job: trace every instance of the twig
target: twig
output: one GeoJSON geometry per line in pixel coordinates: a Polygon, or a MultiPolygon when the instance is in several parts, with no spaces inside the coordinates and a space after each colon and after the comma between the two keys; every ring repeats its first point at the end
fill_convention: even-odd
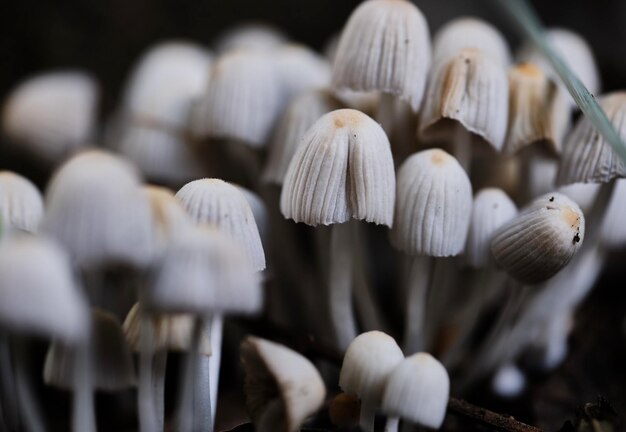
{"type": "Polygon", "coordinates": [[[514,419],[513,417],[499,414],[471,404],[463,400],[450,397],[447,410],[457,416],[466,418],[474,422],[490,428],[492,430],[507,432],[542,432],[542,429],[527,425],[514,419]]]}

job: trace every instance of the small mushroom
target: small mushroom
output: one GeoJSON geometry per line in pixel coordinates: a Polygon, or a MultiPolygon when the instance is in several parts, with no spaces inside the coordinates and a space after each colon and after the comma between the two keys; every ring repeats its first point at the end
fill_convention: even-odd
{"type": "Polygon", "coordinates": [[[327,88],[330,83],[330,65],[326,59],[304,45],[292,44],[285,44],[272,52],[272,56],[278,75],[283,94],[283,99],[287,104],[295,97],[307,91],[318,89],[327,88]]]}
{"type": "Polygon", "coordinates": [[[33,233],[38,231],[39,225],[43,215],[43,199],[40,192],[32,182],[26,178],[16,173],[9,171],[0,171],[0,215],[1,235],[5,236],[12,231],[19,230],[33,233]]]}
{"type": "Polygon", "coordinates": [[[492,378],[491,385],[494,392],[498,395],[504,398],[514,398],[519,396],[526,388],[526,378],[522,371],[514,364],[510,363],[502,366],[498,369],[492,378]]]}

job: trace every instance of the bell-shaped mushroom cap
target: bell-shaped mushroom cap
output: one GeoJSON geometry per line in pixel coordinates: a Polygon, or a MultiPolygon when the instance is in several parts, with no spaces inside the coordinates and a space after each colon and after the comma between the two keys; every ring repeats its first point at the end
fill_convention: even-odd
{"type": "Polygon", "coordinates": [[[506,71],[502,65],[477,48],[465,48],[450,58],[435,65],[432,72],[420,118],[419,132],[423,139],[449,138],[453,130],[450,123],[457,123],[498,151],[502,148],[507,128],[508,116],[508,83],[506,71]]]}
{"type": "Polygon", "coordinates": [[[508,132],[503,149],[504,153],[512,155],[531,145],[540,145],[548,151],[554,154],[560,153],[563,139],[569,125],[570,111],[567,99],[563,97],[562,93],[557,91],[557,84],[553,81],[536,65],[529,63],[522,63],[509,70],[509,111],[508,132]]]}
{"type": "Polygon", "coordinates": [[[307,131],[289,166],[281,196],[281,211],[285,218],[315,226],[346,222],[353,218],[390,226],[393,222],[395,179],[393,160],[389,141],[380,125],[363,113],[349,109],[342,109],[325,114],[307,131]]]}
{"type": "Polygon", "coordinates": [[[345,353],[340,373],[339,385],[344,392],[358,395],[362,401],[380,402],[383,396],[384,388],[390,374],[403,360],[404,356],[400,348],[392,337],[380,331],[370,331],[357,336],[350,344],[345,353]]]}
{"type": "MultiPolygon", "coordinates": [[[[152,328],[151,333],[152,337],[150,344],[155,351],[176,351],[183,352],[191,349],[194,323],[195,317],[190,314],[151,314],[149,322],[152,328]]],[[[142,334],[142,313],[140,304],[136,303],[130,310],[125,319],[122,327],[127,341],[132,350],[136,352],[140,351],[142,334]]],[[[210,341],[210,334],[204,327],[202,330],[199,352],[206,356],[210,356],[212,352],[210,341]]]]}
{"type": "Polygon", "coordinates": [[[509,47],[503,35],[492,25],[480,19],[472,17],[460,17],[449,22],[436,32],[433,43],[433,56],[435,65],[448,60],[462,50],[468,48],[479,49],[486,55],[492,58],[503,67],[507,67],[511,63],[509,47]]]}
{"type": "Polygon", "coordinates": [[[157,186],[147,185],[142,188],[143,194],[148,197],[152,214],[154,233],[155,238],[154,242],[157,249],[163,250],[172,237],[173,237],[182,230],[186,229],[193,224],[193,222],[183,207],[179,200],[177,200],[173,192],[166,188],[157,186]]]}
{"type": "Polygon", "coordinates": [[[136,266],[143,266],[148,264],[152,257],[153,247],[153,224],[149,201],[141,190],[136,170],[126,161],[112,154],[97,150],[90,150],[78,154],[61,166],[50,181],[46,194],[46,211],[42,224],[42,230],[57,239],[70,254],[74,262],[82,267],[93,267],[117,264],[136,266]]]}
{"type": "Polygon", "coordinates": [[[406,358],[391,373],[387,381],[382,402],[382,408],[387,414],[404,419],[422,426],[437,429],[441,427],[446,413],[449,396],[450,383],[448,374],[443,365],[428,353],[421,352],[406,358]]]}
{"type": "Polygon", "coordinates": [[[330,83],[330,65],[326,59],[304,45],[290,44],[286,44],[273,52],[273,58],[283,92],[285,101],[288,102],[294,97],[307,90],[326,88],[330,83]]]}
{"type": "MultiPolygon", "coordinates": [[[[94,378],[93,384],[95,389],[107,391],[117,391],[126,389],[136,385],[136,377],[131,352],[123,334],[120,324],[116,317],[102,310],[94,309],[91,314],[91,333],[89,343],[89,359],[94,378]]],[[[68,346],[54,340],[47,353],[44,368],[44,382],[50,385],[65,389],[74,389],[74,371],[76,347],[68,346]]]]}
{"type": "Polygon", "coordinates": [[[475,197],[473,203],[471,221],[465,249],[466,258],[469,265],[476,268],[482,268],[488,265],[492,261],[491,250],[491,240],[496,231],[504,224],[508,222],[516,216],[517,212],[517,208],[513,201],[502,190],[494,188],[487,188],[478,192],[475,197]]]}
{"type": "Polygon", "coordinates": [[[255,337],[247,337],[242,343],[240,352],[245,375],[244,383],[247,407],[258,432],[297,432],[308,417],[318,411],[323,404],[326,392],[323,380],[314,365],[307,359],[298,353],[279,344],[255,337]]]}
{"type": "MultiPolygon", "coordinates": [[[[600,75],[591,48],[581,36],[567,29],[563,29],[555,28],[548,31],[546,35],[552,47],[592,94],[597,94],[600,90],[600,75]]],[[[566,99],[571,107],[577,106],[550,63],[540,51],[536,48],[532,42],[527,42],[520,50],[517,56],[520,61],[531,62],[538,65],[552,78],[556,81],[566,99]]]]}
{"type": "Polygon", "coordinates": [[[472,186],[466,173],[454,157],[439,148],[419,152],[411,156],[403,163],[398,172],[398,184],[396,198],[396,208],[393,228],[391,232],[391,240],[395,247],[409,254],[420,254],[441,257],[457,255],[463,251],[471,218],[472,200],[472,186]]]}
{"type": "Polygon", "coordinates": [[[222,53],[229,51],[240,50],[263,51],[269,51],[274,49],[287,42],[286,36],[279,30],[265,23],[246,23],[230,28],[220,36],[215,45],[217,52],[222,53]]]}
{"type": "Polygon", "coordinates": [[[60,71],[35,76],[21,83],[11,94],[5,104],[3,115],[3,128],[8,137],[20,145],[28,152],[45,162],[53,164],[59,162],[78,148],[88,143],[94,132],[99,91],[96,83],[91,76],[79,71],[60,71]]]}
{"type": "Polygon", "coordinates": [[[13,172],[7,171],[0,171],[0,231],[3,235],[7,232],[15,230],[20,230],[30,232],[37,232],[43,214],[43,199],[38,189],[26,178],[13,172]]]}
{"type": "MultiPolygon", "coordinates": [[[[558,184],[567,184],[580,182],[585,183],[593,182],[598,183],[607,183],[613,179],[626,177],[626,167],[619,157],[596,129],[586,116],[581,116],[578,121],[573,131],[568,137],[564,147],[557,177],[558,184]]],[[[626,92],[615,92],[601,97],[598,101],[608,118],[617,130],[622,139],[626,139],[626,92]]]]}
{"type": "Polygon", "coordinates": [[[625,222],[626,214],[626,180],[619,179],[616,184],[608,207],[605,212],[600,233],[600,240],[603,245],[612,249],[618,249],[623,247],[626,243],[626,226],[625,222]]]}
{"type": "Polygon", "coordinates": [[[564,195],[557,193],[551,193],[538,198],[521,211],[519,215],[503,226],[494,236],[491,247],[496,263],[514,278],[524,283],[533,284],[547,280],[566,266],[582,244],[585,231],[585,220],[579,206],[573,201],[564,195]]]}
{"type": "Polygon", "coordinates": [[[260,271],[265,268],[265,257],[259,233],[253,213],[243,193],[235,186],[218,179],[201,179],[189,183],[179,190],[176,196],[193,220],[199,223],[206,223],[214,225],[232,237],[238,245],[246,254],[254,270],[260,271]]]}
{"type": "Polygon", "coordinates": [[[354,10],[342,32],[334,62],[332,76],[333,86],[338,89],[346,88],[357,91],[376,91],[392,94],[407,102],[415,112],[420,107],[431,61],[431,44],[428,25],[423,15],[418,8],[409,1],[399,0],[369,0],[361,4],[354,10]]]}
{"type": "Polygon", "coordinates": [[[249,314],[258,312],[262,306],[263,297],[258,275],[251,266],[245,254],[227,234],[207,225],[193,227],[180,233],[172,239],[159,263],[155,266],[150,288],[145,291],[144,303],[147,309],[155,312],[204,314],[209,313],[223,314],[228,313],[249,314]]]}
{"type": "Polygon", "coordinates": [[[85,337],[88,319],[88,314],[86,305],[74,282],[68,257],[57,245],[46,239],[23,234],[8,238],[0,247],[0,325],[12,332],[43,335],[73,343],[85,337]]]}
{"type": "Polygon", "coordinates": [[[282,186],[289,164],[297,150],[302,143],[306,131],[321,117],[327,113],[341,108],[342,104],[326,90],[314,90],[303,93],[292,100],[284,113],[270,142],[268,158],[263,175],[263,181],[282,186]]]}
{"type": "Polygon", "coordinates": [[[193,109],[199,110],[192,114],[194,118],[192,127],[196,135],[217,138],[238,140],[252,147],[257,148],[265,146],[271,131],[284,105],[283,93],[278,73],[269,55],[257,52],[240,50],[227,53],[217,59],[212,65],[211,76],[207,91],[193,109]]]}

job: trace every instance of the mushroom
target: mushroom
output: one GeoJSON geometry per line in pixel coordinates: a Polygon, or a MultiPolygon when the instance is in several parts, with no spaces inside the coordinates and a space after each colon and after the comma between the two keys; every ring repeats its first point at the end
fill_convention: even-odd
{"type": "Polygon", "coordinates": [[[513,398],[517,397],[525,390],[526,384],[526,379],[523,373],[515,364],[509,363],[500,367],[494,375],[491,381],[492,390],[498,395],[505,398],[513,398]]]}
{"type": "Polygon", "coordinates": [[[32,182],[26,178],[16,173],[9,171],[0,171],[0,219],[2,236],[5,237],[13,231],[25,231],[33,233],[38,231],[39,225],[43,215],[43,199],[40,192],[32,182]]]}
{"type": "Polygon", "coordinates": [[[277,343],[254,337],[247,337],[241,344],[241,359],[245,375],[244,386],[246,397],[246,404],[257,431],[262,432],[297,432],[308,417],[318,411],[324,402],[326,391],[322,378],[313,364],[303,356],[277,343]]]}
{"type": "Polygon", "coordinates": [[[303,45],[293,44],[285,44],[272,52],[272,58],[277,72],[285,103],[289,103],[295,97],[306,91],[325,88],[330,84],[330,66],[327,60],[309,48],[303,45]]]}
{"type": "Polygon", "coordinates": [[[242,50],[260,51],[265,52],[275,49],[286,42],[287,38],[282,32],[266,23],[254,22],[249,22],[233,27],[225,31],[218,39],[215,44],[216,51],[221,54],[231,51],[242,50]]]}
{"type": "Polygon", "coordinates": [[[365,432],[373,432],[376,408],[381,404],[386,384],[392,371],[401,363],[404,358],[402,351],[393,338],[381,331],[370,331],[359,335],[349,345],[345,353],[340,373],[339,385],[344,392],[357,395],[361,400],[360,418],[359,422],[361,429],[365,432]]]}

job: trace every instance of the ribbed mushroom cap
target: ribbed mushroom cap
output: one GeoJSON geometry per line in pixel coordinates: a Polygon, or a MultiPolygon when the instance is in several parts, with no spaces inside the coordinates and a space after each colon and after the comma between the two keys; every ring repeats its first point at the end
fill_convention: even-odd
{"type": "Polygon", "coordinates": [[[307,359],[298,353],[279,344],[255,337],[247,337],[242,343],[240,352],[245,376],[244,386],[246,395],[246,405],[258,432],[297,432],[308,417],[318,411],[323,404],[326,392],[323,380],[314,365],[307,359]]]}
{"type": "Polygon", "coordinates": [[[246,23],[229,29],[219,37],[215,45],[217,52],[222,53],[229,51],[240,50],[263,51],[272,50],[287,42],[287,38],[281,31],[265,23],[246,23]]]}
{"type": "Polygon", "coordinates": [[[8,238],[0,247],[0,325],[12,332],[43,335],[73,343],[85,337],[88,319],[88,314],[85,303],[74,283],[68,258],[58,246],[49,240],[24,234],[8,238]]]}
{"type": "MultiPolygon", "coordinates": [[[[150,314],[150,324],[152,328],[152,337],[150,344],[155,351],[177,351],[182,352],[190,350],[192,342],[193,329],[195,317],[190,314],[150,314]]],[[[127,315],[122,326],[127,342],[133,351],[139,352],[143,335],[142,330],[142,313],[140,304],[136,303],[131,309],[127,315]]],[[[210,356],[212,352],[210,340],[210,335],[204,327],[202,330],[199,352],[206,356],[210,356]]]]}
{"type": "MultiPolygon", "coordinates": [[[[585,183],[593,182],[598,183],[606,183],[613,179],[626,177],[626,167],[619,157],[592,124],[586,116],[581,116],[578,121],[572,133],[568,136],[563,151],[557,179],[558,184],[585,183]]],[[[622,138],[626,139],[626,92],[614,92],[599,98],[598,102],[622,138]]]]}
{"type": "Polygon", "coordinates": [[[457,123],[498,151],[502,148],[507,128],[508,116],[508,83],[506,71],[502,65],[477,48],[464,48],[446,61],[435,64],[426,93],[424,105],[421,112],[419,131],[422,138],[426,140],[451,137],[453,130],[450,123],[457,123]]]}
{"type": "Polygon", "coordinates": [[[142,188],[143,193],[148,198],[152,214],[154,233],[155,238],[154,242],[158,250],[163,250],[166,246],[168,242],[182,230],[189,228],[193,222],[180,202],[171,190],[160,186],[147,185],[142,188]]]}
{"type": "Polygon", "coordinates": [[[293,44],[286,44],[273,52],[273,59],[283,91],[285,101],[289,102],[294,97],[308,90],[325,88],[329,86],[331,69],[330,65],[326,59],[309,48],[303,45],[293,44]]]}
{"type": "Polygon", "coordinates": [[[563,139],[569,125],[570,111],[568,101],[557,89],[557,84],[553,81],[537,66],[531,63],[522,63],[510,69],[508,74],[509,80],[509,111],[508,132],[503,149],[504,153],[512,155],[531,145],[540,145],[546,150],[554,154],[560,153],[563,139]]]}
{"type": "Polygon", "coordinates": [[[9,171],[0,171],[0,231],[4,236],[8,231],[19,230],[31,232],[37,232],[43,213],[43,199],[40,192],[32,182],[26,178],[16,173],[9,171]]]}
{"type": "Polygon", "coordinates": [[[403,163],[398,172],[398,183],[396,197],[396,208],[393,228],[391,232],[391,240],[395,247],[409,254],[420,254],[439,257],[453,256],[463,252],[471,218],[472,200],[472,186],[467,175],[456,159],[441,149],[432,149],[419,152],[411,156],[403,163]]]}
{"type": "Polygon", "coordinates": [[[142,192],[136,170],[126,161],[112,154],[97,150],[83,151],[62,165],[52,178],[46,192],[46,211],[42,224],[42,231],[54,237],[67,249],[75,263],[85,268],[119,264],[137,266],[144,266],[151,260],[153,251],[153,224],[149,201],[142,192]]]}
{"type": "Polygon", "coordinates": [[[299,147],[303,142],[303,138],[306,132],[320,117],[329,112],[341,108],[343,104],[325,90],[313,90],[302,93],[290,102],[277,127],[270,143],[268,157],[262,179],[266,182],[282,186],[290,162],[299,147]]]}
{"type": "MultiPolygon", "coordinates": [[[[126,389],[136,385],[136,377],[131,352],[123,334],[120,324],[116,317],[102,310],[94,309],[91,314],[91,330],[89,346],[90,351],[89,356],[90,366],[94,379],[93,385],[95,389],[107,391],[117,391],[126,389]]],[[[74,388],[76,348],[54,341],[49,348],[44,365],[44,382],[57,387],[70,390],[74,388]]]]}
{"type": "Polygon", "coordinates": [[[212,65],[211,76],[207,92],[201,98],[194,108],[199,111],[193,114],[195,125],[193,125],[194,133],[200,136],[238,140],[252,147],[257,148],[265,146],[271,131],[284,105],[284,98],[279,76],[270,56],[259,52],[239,50],[227,53],[218,58],[212,65]]]}
{"type": "Polygon", "coordinates": [[[314,226],[346,222],[355,219],[391,226],[393,219],[395,176],[390,144],[380,125],[363,113],[349,109],[342,109],[325,114],[307,131],[288,168],[281,196],[281,212],[287,218],[314,226]]]}
{"type": "Polygon", "coordinates": [[[494,188],[486,188],[478,192],[473,201],[471,221],[465,249],[465,255],[469,265],[476,268],[482,268],[488,265],[492,261],[491,250],[491,241],[496,231],[504,224],[508,222],[516,216],[517,212],[517,208],[513,201],[502,190],[494,188]]]}
{"type": "Polygon", "coordinates": [[[363,400],[374,402],[380,402],[383,396],[384,389],[389,376],[392,372],[404,358],[403,352],[392,337],[380,331],[370,331],[357,336],[350,344],[345,353],[340,373],[339,385],[344,392],[358,395],[363,400]]]}
{"type": "Polygon", "coordinates": [[[600,240],[603,245],[612,249],[618,249],[623,247],[626,243],[626,226],[625,222],[626,212],[626,180],[620,178],[617,182],[608,207],[605,212],[600,233],[600,240]]]}
{"type": "Polygon", "coordinates": [[[214,225],[232,237],[240,248],[245,252],[254,270],[260,271],[265,268],[265,257],[258,228],[251,208],[242,192],[235,186],[218,179],[201,179],[189,183],[179,190],[176,196],[193,220],[197,223],[206,223],[214,225]]]}
{"type": "Polygon", "coordinates": [[[585,220],[579,206],[569,198],[559,193],[551,193],[538,198],[521,211],[519,215],[503,226],[493,237],[491,248],[496,263],[510,275],[523,283],[534,284],[547,280],[566,266],[580,247],[584,238],[585,228],[585,220]]]}
{"type": "Polygon", "coordinates": [[[91,76],[79,71],[60,71],[37,75],[23,82],[11,93],[4,106],[2,124],[5,133],[28,152],[45,162],[53,164],[61,161],[78,148],[88,143],[92,137],[95,128],[97,104],[99,93],[97,85],[91,76]]]}
{"type": "Polygon", "coordinates": [[[446,413],[449,396],[450,383],[448,373],[442,364],[429,354],[421,352],[406,358],[393,370],[387,381],[382,402],[382,409],[390,415],[395,416],[419,425],[435,429],[440,428],[446,413]]]}
{"type": "Polygon", "coordinates": [[[445,62],[462,50],[468,48],[478,49],[496,61],[503,67],[507,67],[511,62],[511,57],[509,48],[505,38],[495,27],[484,21],[474,17],[460,17],[449,22],[439,29],[435,35],[433,43],[433,52],[434,64],[445,62]]]}
{"type": "Polygon", "coordinates": [[[263,296],[258,275],[251,266],[245,254],[227,234],[213,227],[205,226],[197,226],[181,232],[171,240],[160,262],[155,266],[151,285],[145,292],[144,304],[150,311],[170,313],[187,313],[202,314],[213,313],[224,314],[228,313],[243,314],[257,313],[262,307],[263,296]]]}
{"type": "Polygon", "coordinates": [[[361,4],[354,10],[342,32],[334,62],[332,76],[333,86],[338,89],[346,88],[357,91],[378,91],[395,95],[409,104],[415,113],[418,109],[421,103],[431,61],[431,44],[428,25],[424,17],[417,7],[407,0],[369,0],[361,4]]]}

